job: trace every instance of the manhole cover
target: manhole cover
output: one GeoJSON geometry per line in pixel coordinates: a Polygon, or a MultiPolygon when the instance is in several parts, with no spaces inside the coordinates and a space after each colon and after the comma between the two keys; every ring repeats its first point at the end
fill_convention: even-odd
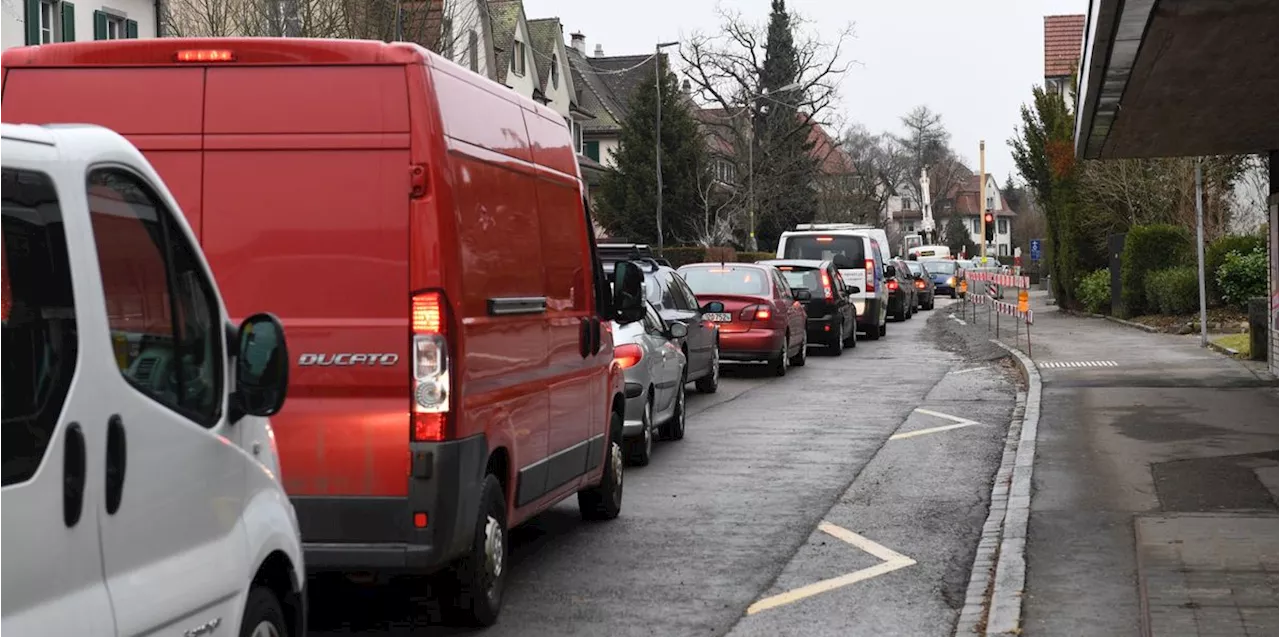
{"type": "Polygon", "coordinates": [[[1039,368],[1087,368],[1110,367],[1118,367],[1118,363],[1114,361],[1046,361],[1038,364],[1039,368]]]}

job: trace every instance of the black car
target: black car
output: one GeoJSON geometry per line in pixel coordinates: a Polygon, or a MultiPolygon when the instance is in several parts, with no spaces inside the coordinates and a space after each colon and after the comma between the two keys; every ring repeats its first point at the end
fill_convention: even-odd
{"type": "Polygon", "coordinates": [[[856,309],[849,295],[859,291],[846,287],[833,261],[789,259],[764,260],[759,263],[772,265],[779,270],[792,289],[808,289],[812,297],[806,303],[808,343],[825,346],[834,357],[842,354],[845,347],[856,347],[857,342],[856,309]]]}
{"type": "MultiPolygon", "coordinates": [[[[674,269],[651,257],[634,257],[640,250],[632,250],[625,244],[604,244],[598,249],[606,274],[612,277],[613,266],[619,261],[626,260],[639,264],[644,272],[644,287],[647,300],[657,308],[660,316],[666,323],[681,322],[687,327],[687,335],[679,340],[687,359],[687,371],[686,382],[695,382],[697,390],[704,393],[717,392],[720,369],[720,354],[718,324],[704,318],[705,308],[699,306],[696,297],[685,281],[674,269]]],[[[648,246],[636,246],[645,250],[648,246]]]]}
{"type": "Polygon", "coordinates": [[[925,310],[932,310],[935,305],[935,282],[926,265],[918,261],[905,261],[910,271],[917,296],[917,308],[925,310]]]}
{"type": "Polygon", "coordinates": [[[891,266],[894,271],[887,284],[889,294],[888,313],[899,321],[904,321],[909,319],[913,316],[917,302],[917,295],[912,276],[905,260],[894,256],[887,262],[886,267],[891,266]]]}

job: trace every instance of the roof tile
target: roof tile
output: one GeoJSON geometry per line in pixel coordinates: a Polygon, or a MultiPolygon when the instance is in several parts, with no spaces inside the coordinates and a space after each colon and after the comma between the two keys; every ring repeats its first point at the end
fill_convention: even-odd
{"type": "Polygon", "coordinates": [[[1086,15],[1065,15],[1045,16],[1044,21],[1044,43],[1045,77],[1059,77],[1072,75],[1079,63],[1086,21],[1086,15]]]}

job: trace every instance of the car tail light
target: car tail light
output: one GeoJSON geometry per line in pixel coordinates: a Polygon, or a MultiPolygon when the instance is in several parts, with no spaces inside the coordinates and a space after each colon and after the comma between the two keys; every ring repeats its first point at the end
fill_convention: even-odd
{"type": "Polygon", "coordinates": [[[413,423],[411,437],[412,441],[437,441],[446,439],[450,401],[450,361],[444,321],[444,300],[440,292],[432,291],[415,295],[412,299],[411,315],[413,332],[412,347],[413,423]]]}
{"type": "Polygon", "coordinates": [[[866,285],[866,292],[875,292],[875,264],[874,259],[865,259],[866,285]]]}
{"type": "Polygon", "coordinates": [[[924,289],[926,286],[924,281],[922,280],[917,280],[915,283],[915,287],[919,288],[920,289],[924,289]]]}
{"type": "Polygon", "coordinates": [[[175,53],[175,62],[192,62],[196,63],[213,62],[235,62],[235,56],[233,52],[229,50],[213,49],[199,49],[195,50],[180,50],[175,53]]]}
{"type": "Polygon", "coordinates": [[[887,283],[887,289],[892,292],[897,290],[899,286],[897,281],[891,278],[887,283]]]}
{"type": "Polygon", "coordinates": [[[739,318],[744,321],[768,321],[771,317],[771,311],[768,306],[758,304],[745,307],[740,311],[739,318]]]}
{"type": "Polygon", "coordinates": [[[632,344],[625,344],[614,347],[614,360],[618,362],[621,368],[625,369],[633,367],[639,363],[643,358],[643,351],[638,345],[632,344]]]}
{"type": "Polygon", "coordinates": [[[821,281],[823,288],[824,296],[826,300],[830,301],[834,299],[832,284],[830,277],[827,271],[823,270],[821,273],[821,281]]]}

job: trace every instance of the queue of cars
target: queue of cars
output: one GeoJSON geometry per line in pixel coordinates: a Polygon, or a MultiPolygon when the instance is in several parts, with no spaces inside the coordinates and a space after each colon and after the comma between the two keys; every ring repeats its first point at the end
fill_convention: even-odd
{"type": "Polygon", "coordinates": [[[5,517],[3,629],[17,634],[140,634],[162,625],[186,633],[305,635],[306,574],[335,573],[379,582],[398,575],[432,575],[444,612],[457,622],[487,625],[497,621],[508,576],[508,530],[573,495],[585,520],[610,520],[622,512],[625,465],[648,463],[654,439],[684,437],[686,386],[716,392],[722,361],[764,361],[779,375],[806,363],[811,343],[834,353],[884,336],[891,306],[910,319],[921,297],[877,229],[800,227],[782,237],[775,262],[671,266],[645,256],[617,258],[597,242],[570,131],[556,112],[413,44],[289,38],[167,38],[21,46],[2,54],[4,114],[4,132],[4,498],[15,514],[5,517]]]}

